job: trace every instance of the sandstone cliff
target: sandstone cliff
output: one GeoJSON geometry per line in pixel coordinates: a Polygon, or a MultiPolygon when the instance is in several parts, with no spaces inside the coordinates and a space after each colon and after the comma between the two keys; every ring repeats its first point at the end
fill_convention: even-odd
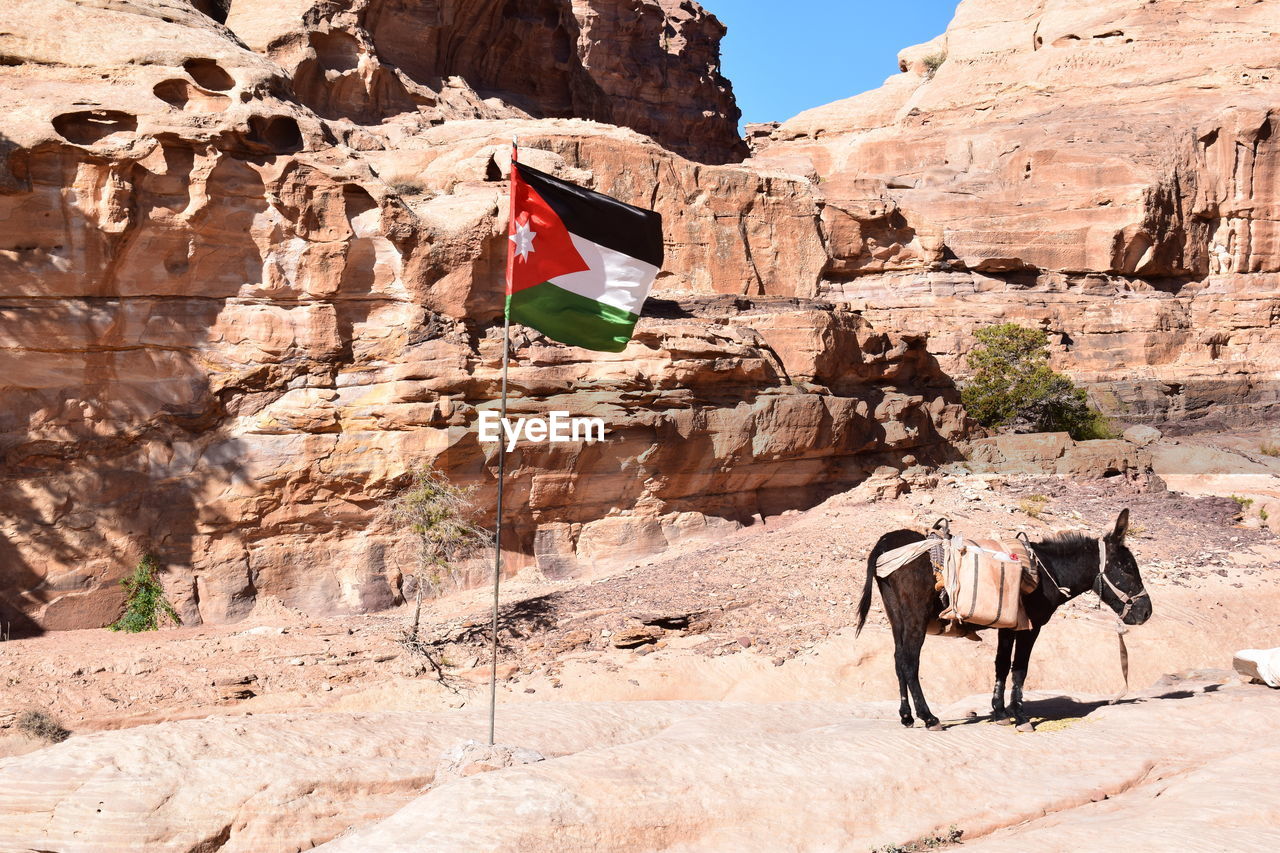
{"type": "Polygon", "coordinates": [[[226,15],[214,14],[252,49],[266,55],[287,70],[297,101],[324,117],[373,124],[407,113],[420,113],[434,123],[465,118],[517,117],[578,117],[632,127],[688,158],[716,163],[742,159],[747,149],[737,132],[738,111],[728,81],[719,73],[719,41],[726,31],[717,19],[693,3],[665,0],[624,3],[588,0],[303,0],[266,4],[249,0],[227,0],[226,15]]]}
{"type": "Polygon", "coordinates": [[[475,440],[475,419],[497,396],[505,183],[513,134],[533,165],[664,213],[668,263],[632,347],[618,356],[589,357],[520,330],[512,376],[515,414],[562,408],[605,417],[612,430],[606,445],[520,447],[511,460],[511,569],[534,562],[549,575],[591,571],[813,501],[877,472],[950,458],[966,427],[953,387],[973,325],[1013,318],[1051,330],[1060,366],[1090,384],[1101,406],[1132,421],[1263,416],[1276,404],[1280,299],[1274,123],[1277,12],[1269,4],[1100,2],[1087,8],[1052,0],[965,0],[945,36],[902,53],[902,70],[880,89],[752,132],[752,160],[717,166],[746,152],[732,130],[738,114],[715,57],[721,25],[692,2],[636,1],[291,0],[276,4],[218,0],[25,0],[0,7],[0,452],[0,618],[21,631],[106,624],[120,609],[119,577],[147,550],[167,564],[166,584],[187,622],[236,620],[268,597],[309,612],[349,612],[391,606],[406,593],[400,538],[376,514],[415,463],[434,459],[493,511],[494,457],[475,440]]]}
{"type": "MultiPolygon", "coordinates": [[[[313,613],[389,607],[406,592],[396,534],[375,513],[414,464],[433,459],[493,507],[494,460],[475,439],[476,410],[496,399],[509,139],[518,132],[530,163],[663,212],[669,252],[660,295],[627,353],[598,359],[521,334],[512,375],[514,413],[560,408],[607,418],[607,445],[520,447],[510,461],[511,569],[535,559],[549,573],[588,571],[814,501],[883,467],[946,459],[963,423],[951,387],[915,333],[883,335],[857,314],[814,299],[827,257],[809,181],[692,163],[635,133],[579,120],[521,118],[527,113],[577,111],[577,102],[525,91],[518,108],[461,77],[428,80],[430,69],[388,64],[397,30],[384,16],[435,13],[441,53],[485,72],[486,55],[464,37],[445,44],[463,4],[284,4],[290,8],[231,3],[225,25],[176,0],[88,3],[34,0],[0,10],[4,152],[0,307],[3,312],[3,609],[18,631],[103,625],[119,613],[119,577],[147,550],[167,564],[166,584],[187,623],[237,619],[267,597],[313,613]],[[355,50],[352,68],[331,67],[341,46],[355,50]]],[[[623,74],[646,43],[625,41],[639,23],[605,3],[573,3],[594,74],[623,74]],[[598,45],[589,33],[615,32],[598,45]]],[[[718,24],[691,4],[665,10],[692,76],[705,73],[718,24]]],[[[638,84],[609,108],[659,120],[638,84]]],[[[569,97],[581,75],[568,69],[561,78],[569,97]]],[[[512,23],[491,10],[492,36],[512,23]]],[[[672,111],[703,108],[696,96],[672,111]]]]}
{"type": "Polygon", "coordinates": [[[1056,337],[1061,366],[1090,385],[1104,410],[1131,420],[1258,416],[1274,409],[1280,365],[1280,250],[1277,124],[1280,9],[1273,4],[1225,2],[1074,3],[1063,0],[964,0],[944,36],[900,53],[900,71],[880,89],[799,115],[756,142],[758,166],[821,177],[824,231],[831,257],[823,276],[822,294],[896,328],[931,328],[930,347],[948,370],[959,373],[973,326],[1010,319],[1044,326],[1056,337]]]}

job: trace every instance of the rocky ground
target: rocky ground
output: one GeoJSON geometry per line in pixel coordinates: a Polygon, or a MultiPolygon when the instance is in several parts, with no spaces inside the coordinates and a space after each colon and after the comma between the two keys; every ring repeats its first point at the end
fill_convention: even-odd
{"type": "MultiPolygon", "coordinates": [[[[553,837],[559,849],[752,849],[763,802],[790,803],[770,826],[778,847],[861,850],[955,825],[993,850],[1039,838],[1038,849],[1082,849],[1112,831],[1131,834],[1137,849],[1156,849],[1144,817],[1173,809],[1162,790],[1184,805],[1223,780],[1253,779],[1245,750],[1266,743],[1280,694],[1243,683],[1228,670],[1235,649],[1280,644],[1280,540],[1230,497],[1190,497],[1121,476],[1096,480],[975,474],[955,465],[939,472],[869,482],[804,513],[794,513],[594,579],[552,581],[527,571],[503,587],[498,740],[539,751],[550,760],[471,778],[432,781],[443,751],[487,734],[487,590],[459,591],[428,606],[422,623],[444,677],[399,643],[407,612],[310,620],[280,606],[260,607],[246,623],[130,635],[74,630],[0,644],[0,830],[2,849],[304,849],[340,837],[335,849],[390,849],[419,843],[428,821],[441,849],[546,849],[553,837]],[[892,645],[877,602],[869,629],[855,641],[852,630],[868,549],[881,532],[946,516],[973,533],[1099,531],[1126,505],[1133,514],[1130,542],[1153,598],[1156,616],[1128,634],[1134,690],[1121,705],[1101,701],[1123,690],[1111,619],[1088,594],[1064,609],[1042,635],[1029,678],[1040,735],[1028,738],[974,723],[990,679],[993,641],[928,640],[922,671],[926,692],[954,731],[942,738],[897,727],[892,645]],[[13,722],[30,707],[52,713],[74,734],[53,747],[19,733],[13,722]],[[478,815],[501,812],[515,797],[527,805],[519,831],[478,815]],[[988,796],[979,807],[947,786],[981,782],[988,796]],[[895,776],[886,754],[911,765],[895,776]],[[1010,782],[1029,766],[1035,782],[1010,782]]],[[[1230,827],[1233,850],[1268,840],[1265,808],[1230,827]]],[[[1209,814],[1203,849],[1222,849],[1209,814]]]]}

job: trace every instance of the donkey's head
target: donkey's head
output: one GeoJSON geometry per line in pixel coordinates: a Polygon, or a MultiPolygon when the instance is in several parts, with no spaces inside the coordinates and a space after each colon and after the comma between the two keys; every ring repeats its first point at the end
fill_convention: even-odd
{"type": "Polygon", "coordinates": [[[1113,529],[1100,539],[1101,570],[1094,587],[1100,598],[1118,614],[1123,623],[1130,625],[1144,624],[1152,614],[1152,604],[1144,586],[1136,560],[1125,544],[1125,535],[1128,528],[1129,512],[1127,508],[1120,512],[1113,529]]]}

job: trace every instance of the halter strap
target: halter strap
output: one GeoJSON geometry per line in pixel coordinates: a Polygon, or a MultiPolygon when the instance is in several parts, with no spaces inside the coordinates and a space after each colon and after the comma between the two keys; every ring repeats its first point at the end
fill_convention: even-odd
{"type": "Polygon", "coordinates": [[[1106,540],[1104,536],[1099,538],[1099,554],[1100,560],[1098,578],[1095,582],[1094,588],[1101,600],[1102,594],[1102,586],[1104,582],[1123,605],[1123,609],[1118,616],[1121,621],[1129,614],[1135,602],[1150,595],[1145,589],[1139,593],[1132,595],[1121,590],[1106,574],[1107,562],[1106,540]]]}

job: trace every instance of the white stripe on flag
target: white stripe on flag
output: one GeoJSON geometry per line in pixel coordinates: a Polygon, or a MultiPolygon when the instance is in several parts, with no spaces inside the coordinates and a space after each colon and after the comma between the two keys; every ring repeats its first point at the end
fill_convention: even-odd
{"type": "Polygon", "coordinates": [[[590,269],[550,279],[552,284],[579,295],[638,315],[659,270],[654,266],[623,253],[613,250],[570,233],[573,244],[590,269]]]}

